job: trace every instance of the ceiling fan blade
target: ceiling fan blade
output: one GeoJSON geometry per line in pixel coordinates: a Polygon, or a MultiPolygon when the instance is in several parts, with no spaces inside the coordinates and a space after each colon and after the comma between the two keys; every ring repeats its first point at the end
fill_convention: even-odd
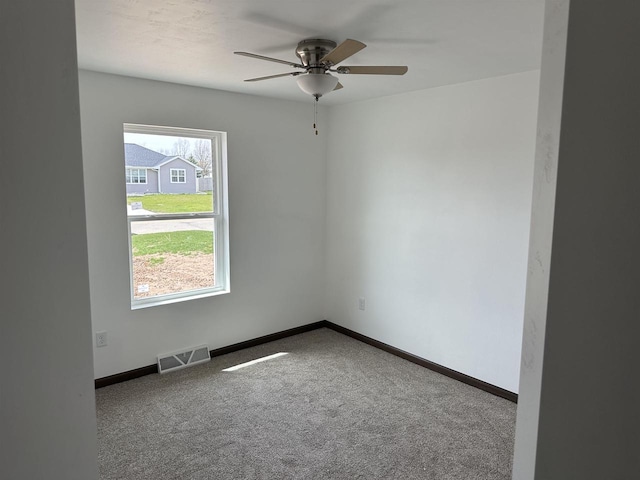
{"type": "Polygon", "coordinates": [[[331,65],[336,65],[366,47],[364,43],[351,39],[347,39],[332,50],[320,60],[320,63],[331,65]]]}
{"type": "Polygon", "coordinates": [[[338,90],[343,88],[343,86],[339,81],[336,86],[333,90],[333,91],[338,90]]]}
{"type": "Polygon", "coordinates": [[[261,77],[243,80],[246,82],[252,82],[259,81],[276,78],[288,76],[296,76],[301,74],[304,72],[291,72],[289,73],[279,74],[261,77]]]}
{"type": "Polygon", "coordinates": [[[277,59],[260,55],[250,53],[246,52],[234,52],[234,54],[249,57],[267,61],[279,63],[291,66],[297,68],[305,68],[303,65],[292,62],[277,59]]]}
{"type": "Polygon", "coordinates": [[[404,75],[408,70],[408,66],[341,66],[336,69],[336,72],[340,74],[361,74],[384,75],[404,75]]]}

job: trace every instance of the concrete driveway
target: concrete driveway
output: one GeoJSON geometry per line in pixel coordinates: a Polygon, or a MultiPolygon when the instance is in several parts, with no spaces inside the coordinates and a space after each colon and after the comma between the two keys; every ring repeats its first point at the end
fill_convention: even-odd
{"type": "MultiPolygon", "coordinates": [[[[194,230],[214,231],[214,223],[212,218],[195,218],[193,219],[167,220],[160,220],[138,221],[131,222],[131,233],[134,234],[160,233],[165,232],[194,230]]],[[[131,210],[128,205],[128,215],[132,216],[153,214],[153,212],[142,209],[131,210]]]]}
{"type": "Polygon", "coordinates": [[[131,222],[131,234],[137,234],[157,233],[166,232],[181,231],[194,230],[213,231],[213,219],[204,218],[206,219],[165,220],[162,220],[131,222]]]}

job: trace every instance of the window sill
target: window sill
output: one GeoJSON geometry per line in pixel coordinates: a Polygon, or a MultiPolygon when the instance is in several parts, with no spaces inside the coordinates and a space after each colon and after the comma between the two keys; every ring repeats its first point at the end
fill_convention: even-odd
{"type": "Polygon", "coordinates": [[[169,296],[163,296],[159,298],[151,298],[147,300],[138,300],[131,304],[131,311],[152,307],[171,304],[220,295],[230,293],[230,288],[225,289],[212,289],[196,291],[185,294],[176,294],[169,296]]]}

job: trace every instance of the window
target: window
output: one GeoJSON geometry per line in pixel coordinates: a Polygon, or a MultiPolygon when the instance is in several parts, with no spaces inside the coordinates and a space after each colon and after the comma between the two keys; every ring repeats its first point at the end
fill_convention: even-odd
{"type": "Polygon", "coordinates": [[[146,169],[142,169],[126,168],[126,184],[146,184],[147,182],[146,169]]]}
{"type": "Polygon", "coordinates": [[[184,169],[170,169],[170,173],[171,183],[186,183],[186,170],[184,169]]]}
{"type": "Polygon", "coordinates": [[[226,164],[226,132],[128,124],[124,124],[125,179],[127,186],[127,216],[129,228],[129,249],[131,308],[135,309],[221,294],[229,292],[228,218],[226,164]],[[135,187],[139,183],[146,184],[144,190],[135,187]],[[172,158],[188,158],[189,162],[172,158]]]}

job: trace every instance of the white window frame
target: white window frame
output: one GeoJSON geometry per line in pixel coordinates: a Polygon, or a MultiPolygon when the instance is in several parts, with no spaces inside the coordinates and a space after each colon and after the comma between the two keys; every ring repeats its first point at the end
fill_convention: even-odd
{"type": "Polygon", "coordinates": [[[173,183],[182,184],[186,183],[186,169],[175,168],[171,168],[170,171],[170,182],[173,183]],[[174,172],[177,179],[176,181],[173,180],[174,176],[174,172]],[[182,177],[182,181],[181,182],[180,177],[182,177]]]}
{"type": "Polygon", "coordinates": [[[227,160],[227,132],[173,127],[133,124],[125,123],[123,127],[125,133],[135,133],[207,139],[212,141],[212,171],[215,175],[214,184],[213,212],[175,214],[127,215],[129,231],[128,239],[129,245],[130,283],[131,306],[132,310],[225,294],[230,292],[228,199],[227,160]],[[142,298],[134,299],[133,262],[131,239],[131,223],[139,221],[155,221],[165,219],[190,219],[193,218],[212,218],[214,223],[214,272],[215,286],[187,291],[142,298]]]}
{"type": "Polygon", "coordinates": [[[147,184],[147,169],[143,168],[131,167],[126,167],[126,176],[130,179],[126,183],[130,185],[147,184]],[[138,180],[138,182],[132,182],[133,174],[134,170],[136,173],[136,177],[138,180]],[[144,174],[144,182],[141,182],[140,179],[141,175],[140,174],[142,171],[144,174]]]}

